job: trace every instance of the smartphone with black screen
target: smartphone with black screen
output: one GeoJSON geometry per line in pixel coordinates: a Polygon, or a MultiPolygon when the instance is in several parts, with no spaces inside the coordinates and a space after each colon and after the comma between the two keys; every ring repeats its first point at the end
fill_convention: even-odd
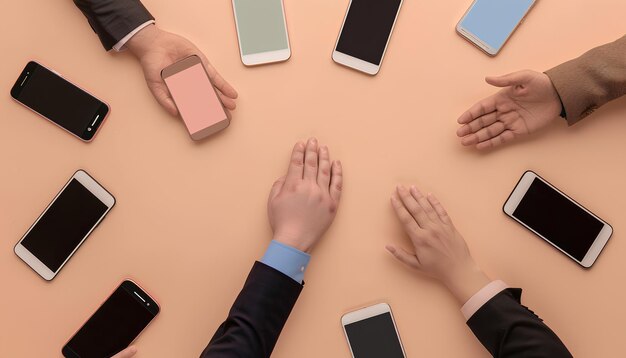
{"type": "Polygon", "coordinates": [[[141,287],[131,280],[125,280],[120,285],[111,295],[73,336],[62,349],[62,354],[68,358],[109,358],[129,346],[157,315],[160,309],[156,301],[145,292],[141,287]]]}
{"type": "Polygon", "coordinates": [[[503,206],[503,211],[509,216],[582,266],[588,268],[594,263],[602,250],[613,233],[612,227],[603,220],[562,192],[532,171],[526,171],[503,206]]]}
{"type": "Polygon", "coordinates": [[[400,338],[398,331],[390,306],[384,302],[347,313],[343,315],[341,321],[346,338],[353,358],[405,358],[406,356],[400,338]]]}
{"type": "Polygon", "coordinates": [[[337,63],[371,75],[378,74],[381,65],[403,1],[399,0],[351,0],[331,58],[337,63]]]}
{"type": "Polygon", "coordinates": [[[17,101],[41,116],[49,120],[69,133],[84,141],[88,142],[92,140],[106,118],[110,110],[108,105],[99,99],[82,89],[66,80],[54,71],[49,69],[34,61],[30,61],[19,76],[11,90],[11,96],[17,101]]]}
{"type": "Polygon", "coordinates": [[[65,264],[103,219],[115,204],[115,198],[93,178],[83,170],[78,170],[70,179],[29,229],[15,246],[13,250],[17,256],[21,259],[45,280],[50,281],[59,273],[65,264]]]}

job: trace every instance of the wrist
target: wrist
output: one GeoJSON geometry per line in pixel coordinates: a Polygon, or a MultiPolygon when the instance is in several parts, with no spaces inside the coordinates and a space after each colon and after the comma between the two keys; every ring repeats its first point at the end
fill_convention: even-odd
{"type": "Polygon", "coordinates": [[[473,262],[465,267],[459,269],[453,272],[442,281],[448,289],[461,305],[468,301],[472,296],[490,282],[489,277],[473,262]]]}
{"type": "Polygon", "coordinates": [[[126,44],[126,46],[130,52],[138,58],[140,58],[151,49],[155,40],[158,36],[161,30],[153,24],[151,24],[142,29],[130,38],[126,44]]]}
{"type": "Polygon", "coordinates": [[[286,245],[308,254],[312,248],[312,244],[310,244],[311,240],[308,240],[298,235],[290,235],[282,233],[275,233],[273,239],[273,240],[285,245],[286,245]]]}

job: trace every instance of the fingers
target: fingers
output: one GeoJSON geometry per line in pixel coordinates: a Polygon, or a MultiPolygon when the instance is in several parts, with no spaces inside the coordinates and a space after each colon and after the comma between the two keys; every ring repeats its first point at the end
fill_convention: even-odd
{"type": "Polygon", "coordinates": [[[492,124],[497,121],[497,112],[495,111],[482,116],[481,116],[462,126],[457,130],[457,136],[462,137],[475,132],[492,124]]]}
{"type": "Polygon", "coordinates": [[[223,94],[227,97],[233,99],[237,99],[238,95],[237,91],[227,82],[225,80],[209,62],[205,55],[201,54],[200,56],[213,85],[223,94]]]}
{"type": "Polygon", "coordinates": [[[281,191],[285,181],[286,177],[287,176],[283,176],[276,180],[272,186],[270,193],[270,200],[273,200],[280,192],[281,191]]]}
{"type": "Polygon", "coordinates": [[[507,129],[502,132],[498,135],[490,139],[480,142],[476,144],[476,148],[481,150],[490,148],[495,147],[510,141],[514,139],[515,135],[512,131],[507,129]]]}
{"type": "Polygon", "coordinates": [[[147,83],[153,95],[157,101],[167,112],[173,116],[178,116],[178,110],[165,85],[163,82],[155,82],[151,83],[147,83]]]}
{"type": "Polygon", "coordinates": [[[501,76],[489,76],[484,79],[489,84],[498,87],[506,87],[511,86],[522,85],[528,82],[531,77],[529,73],[530,71],[525,70],[519,71],[501,76]]]}
{"type": "Polygon", "coordinates": [[[135,355],[137,351],[137,348],[134,346],[130,346],[125,349],[121,351],[112,357],[113,358],[127,358],[131,357],[135,355]]]}
{"type": "Polygon", "coordinates": [[[286,183],[291,184],[295,183],[299,181],[303,178],[304,164],[305,148],[305,144],[300,141],[295,144],[292,152],[289,166],[285,181],[286,183]]]}
{"type": "Polygon", "coordinates": [[[229,110],[235,110],[236,108],[236,102],[231,98],[224,95],[223,93],[219,92],[218,92],[220,99],[223,105],[229,110]]]}
{"type": "Polygon", "coordinates": [[[316,138],[310,138],[307,143],[306,148],[304,160],[305,161],[304,168],[304,172],[303,179],[308,180],[316,181],[318,174],[318,144],[316,138]]]}
{"type": "Polygon", "coordinates": [[[406,209],[414,219],[421,229],[423,227],[427,224],[428,216],[421,206],[409,191],[403,186],[398,186],[396,191],[399,198],[406,209]]]}
{"type": "Polygon", "coordinates": [[[461,115],[456,121],[460,124],[466,124],[480,117],[493,112],[496,110],[496,105],[495,96],[490,96],[473,105],[470,109],[461,115]]]}
{"type": "Polygon", "coordinates": [[[333,161],[331,168],[330,196],[335,202],[339,202],[341,195],[343,183],[343,178],[342,165],[340,161],[333,161]]]}
{"type": "Polygon", "coordinates": [[[328,189],[330,192],[331,170],[331,165],[329,151],[326,146],[321,146],[318,151],[319,157],[319,170],[317,176],[317,182],[320,187],[324,189],[328,189]]]}
{"type": "Polygon", "coordinates": [[[415,219],[407,209],[401,200],[399,196],[398,192],[392,193],[391,202],[393,207],[399,220],[404,227],[406,232],[409,236],[413,237],[414,233],[419,232],[420,228],[415,219]]]}
{"type": "Polygon", "coordinates": [[[417,187],[411,185],[410,191],[411,195],[417,202],[419,204],[430,220],[434,220],[439,219],[434,209],[430,203],[417,187]]]}
{"type": "Polygon", "coordinates": [[[445,209],[436,197],[432,194],[428,194],[427,198],[430,203],[435,210],[439,218],[443,223],[448,224],[452,224],[451,220],[446,210],[445,209]]]}
{"type": "Polygon", "coordinates": [[[387,245],[386,248],[396,259],[408,266],[415,269],[421,269],[421,265],[416,255],[412,254],[405,250],[401,248],[397,248],[392,245],[387,245]]]}
{"type": "Polygon", "coordinates": [[[461,143],[466,146],[472,145],[489,140],[496,137],[505,131],[506,127],[504,123],[499,121],[486,127],[481,129],[475,133],[469,135],[461,139],[461,143]]]}

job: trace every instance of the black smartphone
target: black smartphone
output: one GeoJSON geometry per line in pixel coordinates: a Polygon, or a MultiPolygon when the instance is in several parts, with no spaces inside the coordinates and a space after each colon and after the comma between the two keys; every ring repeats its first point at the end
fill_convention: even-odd
{"type": "Polygon", "coordinates": [[[160,311],[158,304],[141,288],[131,280],[125,280],[73,336],[62,349],[62,354],[68,358],[109,358],[129,346],[134,340],[155,317],[160,311]]]}
{"type": "Polygon", "coordinates": [[[108,105],[84,90],[66,80],[55,72],[34,61],[30,61],[21,73],[11,90],[11,96],[17,101],[43,117],[49,120],[76,137],[87,142],[92,140],[110,111],[108,105]]]}

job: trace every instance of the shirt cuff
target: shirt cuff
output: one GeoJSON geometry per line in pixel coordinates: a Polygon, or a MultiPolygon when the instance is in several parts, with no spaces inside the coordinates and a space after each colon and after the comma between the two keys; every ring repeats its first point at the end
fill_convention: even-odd
{"type": "Polygon", "coordinates": [[[484,304],[485,304],[502,291],[508,288],[507,284],[500,280],[496,280],[489,283],[476,293],[462,306],[461,311],[467,322],[484,304]]]}
{"type": "Polygon", "coordinates": [[[303,283],[304,272],[310,260],[311,256],[306,253],[289,246],[276,241],[272,240],[268,248],[260,262],[271,267],[288,276],[299,283],[303,283]]]}
{"type": "Polygon", "coordinates": [[[117,52],[123,51],[125,48],[125,44],[137,33],[144,28],[150,25],[155,24],[155,20],[150,20],[140,25],[128,34],[115,44],[115,45],[111,48],[117,52]]]}

